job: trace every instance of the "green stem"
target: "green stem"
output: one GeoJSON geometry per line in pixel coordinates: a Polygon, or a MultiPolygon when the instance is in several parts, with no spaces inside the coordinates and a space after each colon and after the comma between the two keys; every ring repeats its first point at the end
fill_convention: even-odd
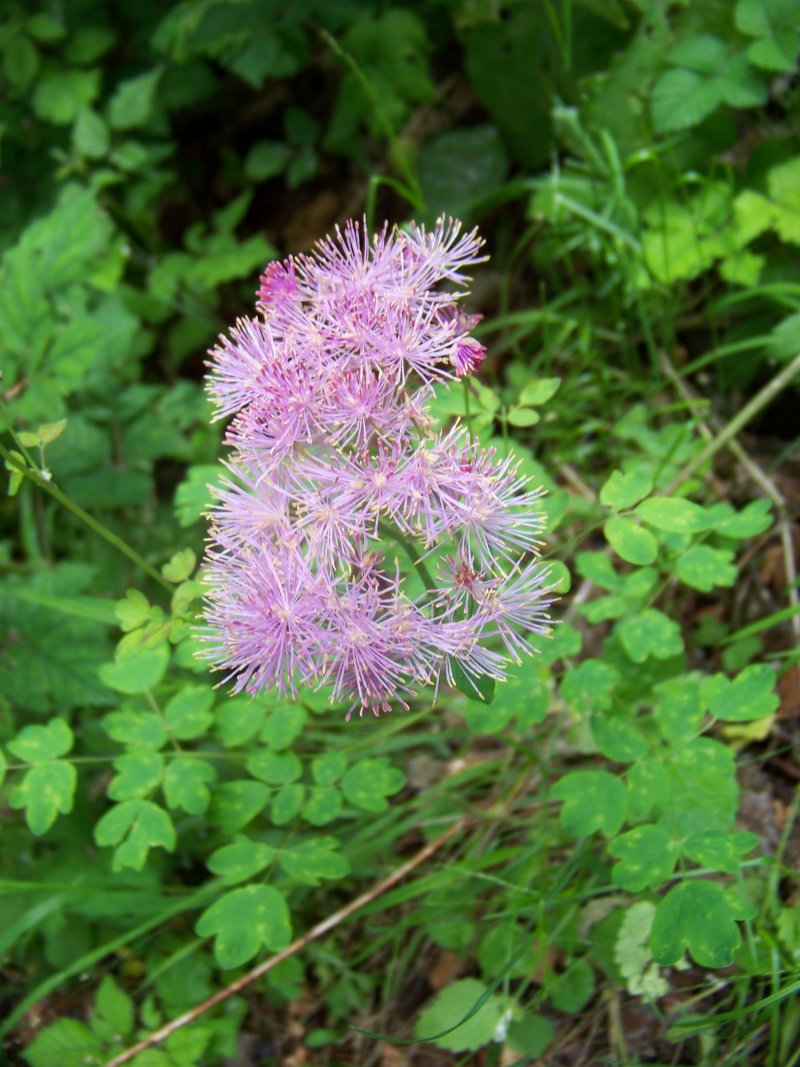
{"type": "Polygon", "coordinates": [[[687,463],[663,491],[663,495],[669,495],[682,485],[708,460],[727,444],[749,422],[765,407],[773,400],[776,395],[800,373],[800,355],[798,355],[756,394],[705,448],[687,463]]]}
{"type": "Polygon", "coordinates": [[[45,491],[97,534],[113,546],[160,585],[169,593],[173,593],[174,585],[163,577],[159,572],[122,539],[98,521],[88,512],[70,498],[54,484],[30,467],[26,466],[0,443],[0,454],[9,466],[18,471],[39,488],[45,491]]]}
{"type": "Polygon", "coordinates": [[[402,547],[414,566],[418,571],[427,590],[431,592],[437,592],[437,587],[421,556],[413,542],[388,522],[379,522],[379,530],[382,535],[390,538],[398,543],[402,547]]]}

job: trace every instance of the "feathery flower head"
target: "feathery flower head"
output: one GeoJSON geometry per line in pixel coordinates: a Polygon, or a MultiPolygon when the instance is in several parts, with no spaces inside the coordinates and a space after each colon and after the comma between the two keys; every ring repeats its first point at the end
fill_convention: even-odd
{"type": "Polygon", "coordinates": [[[538,490],[529,488],[512,457],[501,458],[458,425],[438,434],[426,409],[437,384],[472,375],[484,361],[487,349],[471,335],[481,316],[465,313],[460,304],[469,267],[484,260],[476,231],[462,233],[460,222],[441,219],[430,232],[414,224],[406,231],[385,227],[373,236],[355,220],[318,243],[313,253],[269,264],[261,278],[254,317],[240,320],[210,353],[208,388],[220,418],[232,417],[225,440],[232,450],[227,480],[216,493],[206,564],[209,582],[206,612],[208,656],[239,692],[270,688],[294,696],[299,685],[331,686],[333,699],[349,701],[352,710],[388,711],[394,701],[406,706],[423,686],[466,681],[477,693],[480,676],[503,679],[509,666],[534,650],[530,638],[548,633],[549,574],[535,556],[543,523],[538,490]]]}

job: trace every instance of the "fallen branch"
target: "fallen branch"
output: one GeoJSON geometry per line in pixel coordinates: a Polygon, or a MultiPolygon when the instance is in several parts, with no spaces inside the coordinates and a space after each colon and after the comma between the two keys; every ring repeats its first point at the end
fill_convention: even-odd
{"type": "Polygon", "coordinates": [[[334,914],[329,916],[287,947],[182,1015],[161,1027],[136,1044],[128,1048],[107,1062],[105,1067],[120,1067],[144,1050],[162,1042],[179,1029],[193,1022],[204,1013],[250,985],[283,961],[296,954],[312,942],[333,929],[354,913],[384,894],[435,853],[465,827],[466,819],[460,819],[421,849],[409,860],[396,869],[387,877],[334,914]]]}

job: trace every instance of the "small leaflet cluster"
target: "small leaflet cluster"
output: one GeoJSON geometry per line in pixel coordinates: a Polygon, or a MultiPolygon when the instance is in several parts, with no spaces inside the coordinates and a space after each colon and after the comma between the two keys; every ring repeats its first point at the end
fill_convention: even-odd
{"type": "Polygon", "coordinates": [[[299,685],[330,686],[332,700],[350,702],[350,710],[388,711],[394,700],[405,706],[421,686],[465,683],[477,693],[481,678],[504,679],[510,663],[533,651],[530,637],[547,633],[548,576],[535,554],[543,523],[538,491],[518,475],[518,462],[481,446],[461,425],[437,433],[427,410],[435,385],[472,374],[484,360],[485,348],[470,334],[480,317],[464,313],[459,302],[469,266],[483,260],[478,233],[462,234],[459,222],[441,219],[433,229],[384,230],[371,236],[357,221],[318,243],[312,255],[271,263],[260,280],[256,317],[240,320],[211,352],[209,387],[219,417],[233,416],[225,441],[233,450],[224,487],[217,491],[206,563],[209,588],[206,609],[208,656],[239,692],[274,689],[294,696],[299,685]],[[424,592],[409,593],[412,569],[424,580],[424,592]]]}

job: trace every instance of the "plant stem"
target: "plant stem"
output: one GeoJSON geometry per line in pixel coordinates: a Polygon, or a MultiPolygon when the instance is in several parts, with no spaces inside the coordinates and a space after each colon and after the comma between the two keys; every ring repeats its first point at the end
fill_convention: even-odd
{"type": "Polygon", "coordinates": [[[800,353],[754,396],[705,448],[690,461],[685,466],[663,491],[663,495],[669,495],[687,481],[695,472],[700,467],[726,445],[750,421],[765,407],[771,402],[774,398],[796,375],[800,374],[800,353]]]}
{"type": "Polygon", "coordinates": [[[0,454],[9,466],[18,471],[40,489],[45,491],[97,534],[113,546],[169,593],[174,592],[174,585],[166,579],[150,564],[119,536],[110,530],[69,497],[53,483],[32,468],[26,466],[0,443],[0,454]]]}
{"type": "Polygon", "coordinates": [[[379,522],[379,529],[381,534],[394,540],[401,546],[419,573],[427,590],[435,593],[437,587],[421,556],[413,542],[392,525],[386,522],[379,522]]]}

